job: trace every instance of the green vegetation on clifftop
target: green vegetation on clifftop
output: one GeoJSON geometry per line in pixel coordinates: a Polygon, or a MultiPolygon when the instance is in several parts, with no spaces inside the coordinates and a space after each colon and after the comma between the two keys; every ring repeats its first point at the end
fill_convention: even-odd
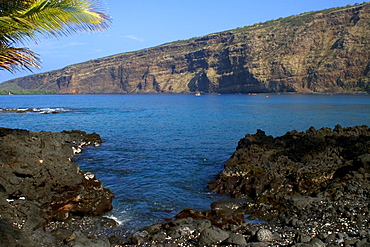
{"type": "Polygon", "coordinates": [[[40,89],[30,90],[32,89],[26,90],[8,90],[0,89],[0,95],[6,95],[10,94],[11,95],[34,95],[51,94],[55,94],[57,93],[56,90],[44,90],[40,89]]]}

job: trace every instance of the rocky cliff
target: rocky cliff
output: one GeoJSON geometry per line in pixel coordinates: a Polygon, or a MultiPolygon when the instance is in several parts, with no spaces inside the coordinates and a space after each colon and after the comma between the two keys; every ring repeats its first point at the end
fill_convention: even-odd
{"type": "Polygon", "coordinates": [[[306,13],[276,20],[187,40],[174,42],[151,48],[129,53],[125,53],[68,66],[63,69],[16,79],[3,83],[0,88],[8,87],[10,85],[25,89],[55,90],[59,93],[190,93],[194,92],[215,93],[284,92],[350,92],[370,89],[370,2],[358,5],[306,13]]]}

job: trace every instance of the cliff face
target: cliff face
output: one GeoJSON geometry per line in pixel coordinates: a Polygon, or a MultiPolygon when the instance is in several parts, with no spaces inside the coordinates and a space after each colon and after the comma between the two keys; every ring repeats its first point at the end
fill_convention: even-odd
{"type": "Polygon", "coordinates": [[[66,67],[63,69],[16,79],[3,83],[1,88],[14,83],[24,89],[38,89],[55,90],[59,93],[190,93],[194,92],[217,93],[280,92],[342,92],[370,88],[370,3],[360,5],[302,14],[255,25],[184,41],[175,42],[144,50],[116,55],[66,67]]]}

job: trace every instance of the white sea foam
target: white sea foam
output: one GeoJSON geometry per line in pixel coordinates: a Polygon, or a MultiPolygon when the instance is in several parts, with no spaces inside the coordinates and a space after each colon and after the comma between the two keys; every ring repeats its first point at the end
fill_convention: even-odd
{"type": "Polygon", "coordinates": [[[0,112],[9,113],[34,113],[49,114],[67,112],[71,111],[73,110],[69,108],[65,108],[57,107],[55,108],[0,108],[0,112]]]}
{"type": "Polygon", "coordinates": [[[125,222],[119,219],[115,216],[111,215],[107,215],[106,217],[110,219],[113,219],[116,223],[117,221],[118,225],[121,225],[125,222]]]}

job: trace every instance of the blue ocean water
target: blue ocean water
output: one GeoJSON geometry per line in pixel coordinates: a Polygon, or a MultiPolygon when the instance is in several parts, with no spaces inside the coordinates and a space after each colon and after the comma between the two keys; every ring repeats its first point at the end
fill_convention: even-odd
{"type": "Polygon", "coordinates": [[[0,127],[27,129],[33,131],[57,131],[77,129],[100,134],[105,142],[99,147],[87,147],[82,154],[75,157],[74,161],[78,163],[82,170],[94,172],[104,185],[112,190],[116,196],[114,200],[114,210],[107,214],[121,222],[121,228],[128,231],[172,217],[186,207],[202,210],[209,209],[210,202],[228,197],[214,194],[206,188],[208,181],[223,169],[223,164],[235,150],[238,141],[248,133],[253,135],[258,128],[264,130],[268,135],[279,136],[291,130],[306,131],[311,125],[316,128],[327,127],[333,128],[337,123],[343,126],[370,125],[370,95],[203,95],[199,97],[192,95],[8,95],[0,96],[0,108],[33,108],[45,112],[57,110],[60,114],[20,113],[0,113],[0,127]]]}

